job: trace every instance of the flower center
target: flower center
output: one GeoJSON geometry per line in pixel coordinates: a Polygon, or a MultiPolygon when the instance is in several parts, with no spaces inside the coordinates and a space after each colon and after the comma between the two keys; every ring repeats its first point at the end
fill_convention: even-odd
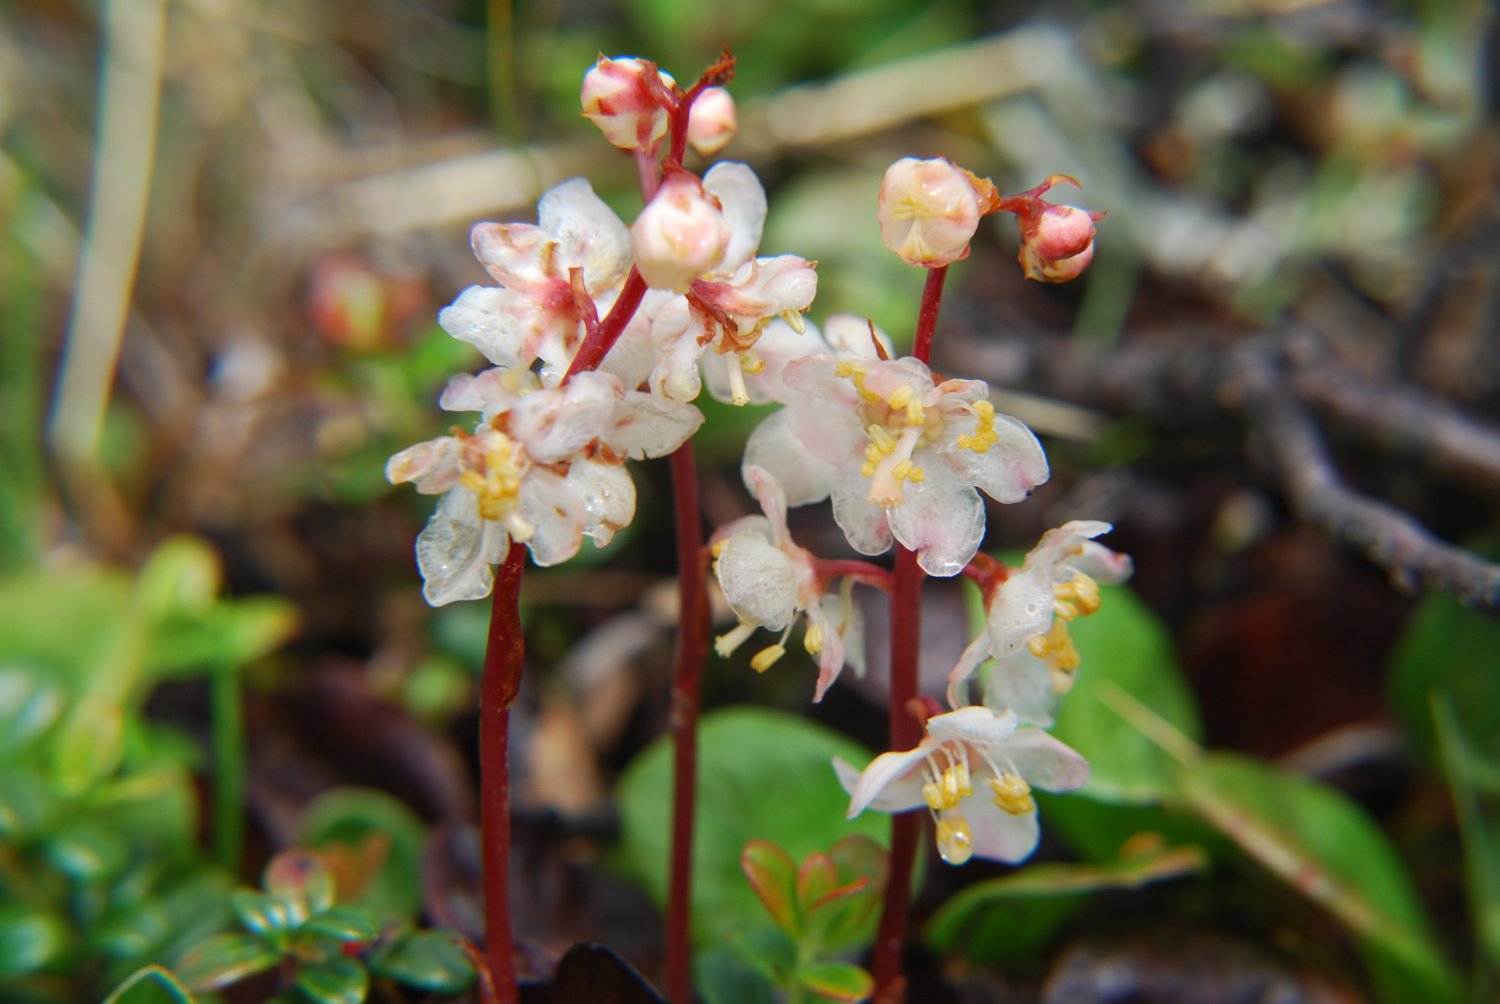
{"type": "Polygon", "coordinates": [[[1051,673],[1054,692],[1064,693],[1071,689],[1080,663],[1080,658],[1068,630],[1068,623],[1081,616],[1088,616],[1100,608],[1099,588],[1095,580],[1081,572],[1074,571],[1072,580],[1054,585],[1054,619],[1049,631],[1031,637],[1026,641],[1027,648],[1033,655],[1047,663],[1051,673]]]}
{"type": "Polygon", "coordinates": [[[504,433],[490,426],[472,435],[459,433],[461,444],[459,483],[476,495],[480,518],[502,523],[516,540],[525,541],[533,535],[534,527],[519,515],[519,492],[525,475],[531,464],[521,445],[504,433]]]}

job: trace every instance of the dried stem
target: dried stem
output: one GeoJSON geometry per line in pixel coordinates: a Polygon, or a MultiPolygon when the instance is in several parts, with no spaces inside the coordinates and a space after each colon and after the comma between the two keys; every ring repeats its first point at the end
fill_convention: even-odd
{"type": "Polygon", "coordinates": [[[665,982],[668,999],[683,1004],[691,1000],[691,871],[696,799],[697,755],[697,733],[702,667],[707,655],[709,628],[704,542],[693,449],[690,439],[671,455],[679,574],[679,636],[672,699],[673,758],[673,807],[668,909],[667,913],[665,982]]]}
{"type": "Polygon", "coordinates": [[[509,873],[510,843],[508,737],[509,709],[519,689],[524,656],[524,642],[519,613],[519,595],[527,548],[513,541],[507,556],[496,570],[491,616],[481,686],[480,755],[486,932],[486,952],[498,1004],[517,1004],[519,999],[509,907],[509,873]]]}

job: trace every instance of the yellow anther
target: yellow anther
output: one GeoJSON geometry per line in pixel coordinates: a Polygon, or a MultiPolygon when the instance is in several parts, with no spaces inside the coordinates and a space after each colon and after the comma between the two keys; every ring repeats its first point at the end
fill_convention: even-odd
{"type": "Polygon", "coordinates": [[[810,621],[804,635],[803,643],[805,651],[812,655],[817,655],[821,652],[824,642],[824,632],[821,624],[810,621]]]}
{"type": "Polygon", "coordinates": [[[842,360],[836,363],[835,372],[835,376],[843,378],[851,378],[857,375],[862,378],[865,368],[847,360],[842,360]]]}
{"type": "Polygon", "coordinates": [[[922,787],[922,791],[925,802],[932,811],[937,812],[947,808],[942,790],[937,782],[925,782],[922,787]]]}
{"type": "Polygon", "coordinates": [[[891,476],[897,480],[904,480],[909,474],[914,466],[909,459],[901,461],[894,466],[891,471],[891,476]]]}
{"type": "Polygon", "coordinates": [[[1078,609],[1070,602],[1060,599],[1054,599],[1053,604],[1054,615],[1067,623],[1075,619],[1079,613],[1078,609]]]}
{"type": "Polygon", "coordinates": [[[918,466],[913,466],[907,473],[906,477],[909,482],[916,483],[920,483],[925,481],[925,473],[924,469],[918,466]]]}
{"type": "Polygon", "coordinates": [[[760,650],[751,660],[751,666],[757,673],[763,673],[778,661],[785,653],[784,647],[778,644],[760,650]]]}
{"type": "Polygon", "coordinates": [[[711,553],[713,558],[717,559],[720,557],[727,546],[728,538],[714,542],[711,546],[711,553]]]}
{"type": "Polygon", "coordinates": [[[729,657],[754,631],[756,626],[741,621],[736,627],[717,638],[714,645],[716,653],[723,657],[729,657]]]}
{"type": "Polygon", "coordinates": [[[963,865],[973,856],[973,838],[967,821],[963,816],[953,813],[948,813],[936,823],[936,842],[940,855],[945,862],[951,865],[963,865]]]}
{"type": "Polygon", "coordinates": [[[988,400],[983,400],[974,403],[973,408],[975,415],[979,418],[981,422],[992,422],[995,412],[993,405],[988,400]]]}
{"type": "Polygon", "coordinates": [[[1034,800],[1031,795],[1031,789],[1025,780],[1015,773],[1005,772],[1000,777],[989,781],[994,795],[995,805],[1011,815],[1021,815],[1034,812],[1036,808],[1034,800]]]}
{"type": "Polygon", "coordinates": [[[916,399],[912,399],[905,404],[906,418],[907,424],[913,426],[920,426],[925,424],[925,410],[921,401],[916,399]]]}
{"type": "Polygon", "coordinates": [[[972,794],[972,787],[969,769],[966,761],[957,761],[943,772],[942,779],[944,791],[949,797],[953,805],[957,805],[959,800],[972,794]]]}
{"type": "Polygon", "coordinates": [[[904,409],[914,397],[914,391],[910,385],[903,385],[890,392],[886,398],[887,404],[893,409],[904,409]]]}
{"type": "Polygon", "coordinates": [[[1040,659],[1047,659],[1050,653],[1050,647],[1047,634],[1036,634],[1027,639],[1026,644],[1029,651],[1035,656],[1040,659]]]}
{"type": "Polygon", "coordinates": [[[888,455],[895,450],[896,441],[885,428],[873,423],[868,426],[866,431],[872,444],[880,450],[882,456],[888,455]]]}
{"type": "Polygon", "coordinates": [[[790,309],[785,311],[780,315],[785,322],[799,335],[805,333],[805,322],[801,312],[797,310],[790,309]]]}
{"type": "Polygon", "coordinates": [[[886,455],[880,448],[873,443],[868,443],[865,448],[865,458],[872,463],[876,463],[886,455]]]}
{"type": "Polygon", "coordinates": [[[766,368],[765,360],[752,351],[747,350],[740,353],[741,369],[747,375],[758,375],[764,372],[766,368]]]}

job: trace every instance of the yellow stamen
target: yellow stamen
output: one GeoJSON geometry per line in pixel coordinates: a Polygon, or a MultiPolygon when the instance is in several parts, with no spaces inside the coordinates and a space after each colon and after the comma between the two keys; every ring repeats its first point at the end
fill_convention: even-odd
{"type": "Polygon", "coordinates": [[[824,634],[821,624],[810,621],[805,632],[803,642],[805,651],[812,655],[817,655],[821,652],[824,642],[824,634]]]}
{"type": "Polygon", "coordinates": [[[777,644],[761,650],[751,660],[751,667],[758,673],[764,673],[786,653],[783,645],[777,644]]]}
{"type": "Polygon", "coordinates": [[[1031,789],[1025,780],[1015,773],[1005,772],[1000,777],[989,781],[994,795],[995,805],[1011,815],[1023,815],[1035,811],[1036,807],[1031,794],[1031,789]]]}
{"type": "Polygon", "coordinates": [[[945,862],[951,865],[963,865],[973,856],[973,837],[967,820],[961,815],[949,812],[938,821],[936,827],[936,842],[940,855],[945,862]]]}

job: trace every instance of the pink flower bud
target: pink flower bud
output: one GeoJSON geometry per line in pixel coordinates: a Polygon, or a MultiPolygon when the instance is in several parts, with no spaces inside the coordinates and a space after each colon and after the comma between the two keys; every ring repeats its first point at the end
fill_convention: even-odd
{"type": "Polygon", "coordinates": [[[880,191],[878,216],[883,239],[887,246],[909,264],[931,268],[943,266],[968,256],[968,243],[976,231],[981,214],[980,198],[971,175],[943,159],[918,160],[904,157],[887,169],[880,191]]]}
{"type": "Polygon", "coordinates": [[[695,100],[690,110],[687,135],[688,142],[700,156],[708,157],[718,153],[732,138],[737,130],[737,112],[735,102],[727,90],[721,87],[711,87],[702,91],[695,100]]]}
{"type": "Polygon", "coordinates": [[[672,78],[649,61],[633,57],[609,58],[601,56],[596,65],[585,74],[581,92],[582,113],[597,125],[612,145],[625,150],[650,150],[666,133],[668,128],[670,91],[675,84],[672,78]]]}
{"type": "Polygon", "coordinates": [[[1082,273],[1092,259],[1096,222],[1105,215],[1101,212],[1091,212],[1072,206],[1047,203],[1040,198],[1055,184],[1064,183],[1079,187],[1075,180],[1065,175],[1052,175],[1041,185],[1024,193],[999,199],[999,208],[1016,214],[1021,240],[1019,259],[1026,277],[1034,280],[1054,283],[1069,281],[1082,273]]]}
{"type": "Polygon", "coordinates": [[[684,293],[693,281],[720,263],[729,245],[731,232],[717,199],[705,191],[699,177],[687,171],[668,167],[661,186],[631,227],[631,244],[637,268],[649,287],[684,293]]]}

